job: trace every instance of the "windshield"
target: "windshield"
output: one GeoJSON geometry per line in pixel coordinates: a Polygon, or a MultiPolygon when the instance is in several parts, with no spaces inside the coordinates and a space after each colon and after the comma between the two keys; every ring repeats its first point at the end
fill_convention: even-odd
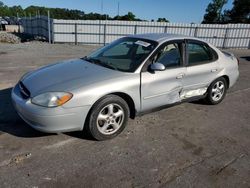
{"type": "Polygon", "coordinates": [[[93,63],[112,69],[127,72],[134,72],[145,59],[153,50],[156,46],[157,42],[152,41],[143,39],[125,37],[115,41],[91,54],[90,56],[83,58],[86,60],[93,63]]]}

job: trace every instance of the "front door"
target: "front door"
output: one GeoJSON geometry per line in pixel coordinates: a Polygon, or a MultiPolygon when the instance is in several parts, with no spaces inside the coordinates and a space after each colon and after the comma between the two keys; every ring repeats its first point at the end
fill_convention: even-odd
{"type": "Polygon", "coordinates": [[[172,42],[169,42],[160,46],[158,51],[148,60],[153,62],[151,63],[160,63],[164,65],[166,69],[162,71],[151,71],[150,68],[145,72],[141,72],[141,107],[143,112],[149,110],[166,105],[175,103],[180,101],[180,93],[182,89],[183,85],[182,84],[182,80],[185,75],[186,69],[183,65],[182,41],[176,41],[172,42]]]}

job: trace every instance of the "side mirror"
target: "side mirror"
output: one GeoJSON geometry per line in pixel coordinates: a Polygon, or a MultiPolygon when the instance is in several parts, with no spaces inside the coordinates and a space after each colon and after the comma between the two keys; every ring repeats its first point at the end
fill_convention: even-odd
{"type": "Polygon", "coordinates": [[[157,62],[150,65],[150,70],[155,71],[163,71],[167,68],[163,65],[164,64],[158,63],[157,62]]]}

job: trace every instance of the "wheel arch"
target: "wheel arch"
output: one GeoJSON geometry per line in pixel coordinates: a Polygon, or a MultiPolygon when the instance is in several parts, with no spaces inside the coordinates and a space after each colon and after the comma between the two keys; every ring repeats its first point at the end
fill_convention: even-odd
{"type": "Polygon", "coordinates": [[[225,75],[222,75],[224,76],[220,76],[222,77],[226,80],[227,88],[228,89],[230,85],[230,81],[229,76],[225,75]]]}
{"type": "Polygon", "coordinates": [[[134,119],[136,115],[135,104],[131,96],[125,93],[121,92],[113,92],[115,93],[110,93],[106,95],[116,95],[120,97],[124,100],[125,100],[125,101],[128,105],[130,113],[130,118],[133,119],[134,119]]]}
{"type": "Polygon", "coordinates": [[[113,93],[109,93],[104,95],[95,101],[89,110],[89,111],[86,118],[84,126],[85,128],[85,125],[89,119],[90,114],[93,109],[94,104],[95,104],[99,101],[103,99],[105,97],[109,95],[115,95],[121,97],[127,104],[129,108],[130,116],[128,116],[132,119],[134,119],[136,115],[135,103],[134,102],[131,96],[123,92],[111,92],[113,93]]]}
{"type": "Polygon", "coordinates": [[[229,76],[225,75],[222,75],[218,77],[211,82],[209,86],[216,80],[220,78],[224,78],[226,81],[227,86],[226,84],[227,88],[228,89],[230,85],[230,81],[229,76]]]}

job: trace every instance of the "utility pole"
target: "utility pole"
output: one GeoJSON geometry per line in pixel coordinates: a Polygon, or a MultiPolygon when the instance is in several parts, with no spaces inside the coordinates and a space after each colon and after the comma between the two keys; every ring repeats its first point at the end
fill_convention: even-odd
{"type": "Polygon", "coordinates": [[[48,21],[47,20],[48,24],[48,42],[51,43],[51,29],[50,25],[51,27],[50,20],[50,12],[48,9],[47,13],[47,17],[48,21]]]}
{"type": "Polygon", "coordinates": [[[120,2],[118,2],[118,10],[117,14],[119,17],[120,13],[120,2]]]}
{"type": "Polygon", "coordinates": [[[101,0],[101,14],[103,14],[103,0],[101,0]]]}

